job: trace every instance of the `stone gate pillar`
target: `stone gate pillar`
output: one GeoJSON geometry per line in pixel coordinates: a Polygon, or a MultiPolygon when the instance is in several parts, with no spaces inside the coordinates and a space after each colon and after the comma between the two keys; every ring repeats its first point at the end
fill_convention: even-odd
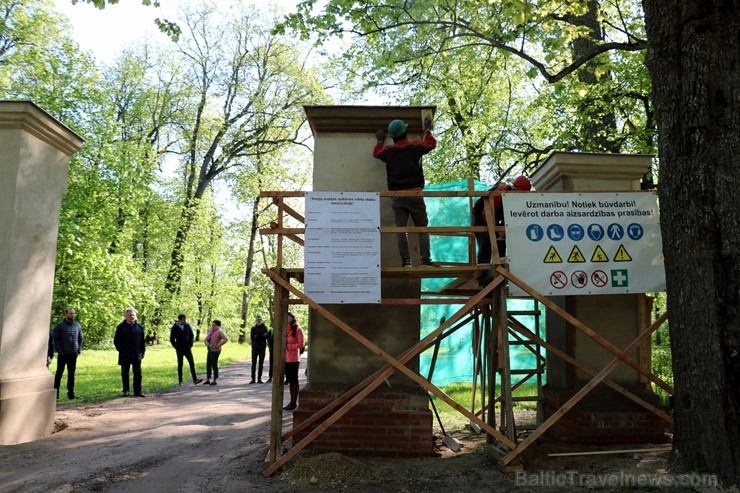
{"type": "MultiPolygon", "coordinates": [[[[658,442],[664,439],[664,422],[656,415],[604,385],[599,385],[548,430],[547,435],[560,441],[618,443],[658,442]]],[[[532,176],[532,181],[537,190],[571,192],[640,191],[639,180],[650,168],[652,157],[648,155],[606,154],[554,152],[532,176]]],[[[586,296],[567,296],[549,297],[552,301],[620,349],[632,342],[651,322],[651,298],[642,293],[586,296]]],[[[556,315],[548,312],[546,333],[548,342],[597,371],[607,365],[614,357],[612,353],[556,315]]],[[[543,389],[545,396],[545,418],[549,417],[589,381],[592,377],[557,357],[547,354],[547,383],[543,389]]],[[[644,400],[658,406],[660,400],[652,391],[648,381],[632,368],[621,363],[608,377],[644,400]]],[[[643,369],[650,369],[650,339],[630,355],[643,369]]]]}
{"type": "MultiPolygon", "coordinates": [[[[376,129],[387,128],[392,119],[403,119],[409,124],[408,133],[411,139],[420,139],[422,134],[422,111],[433,111],[435,107],[307,106],[306,112],[315,140],[313,179],[313,191],[337,191],[366,192],[387,190],[385,165],[372,156],[376,129]]],[[[409,456],[428,456],[433,453],[432,422],[427,393],[403,374],[397,372],[310,444],[310,448],[323,451],[338,450],[347,455],[409,456]]],[[[299,424],[387,363],[312,309],[310,316],[309,384],[300,390],[299,408],[293,414],[294,424],[299,424]]],[[[418,305],[326,304],[325,308],[391,355],[397,356],[420,340],[420,311],[418,305]]],[[[420,296],[420,279],[386,279],[381,280],[382,295],[387,298],[415,298],[420,296]]],[[[402,266],[395,235],[381,235],[381,262],[383,267],[402,266]]],[[[386,226],[395,224],[389,198],[383,198],[380,205],[381,223],[386,226]]],[[[409,240],[412,258],[419,258],[417,235],[411,233],[409,240]]],[[[406,365],[418,372],[418,356],[406,365]]],[[[299,440],[316,427],[319,423],[295,436],[299,440]]]]}
{"type": "Polygon", "coordinates": [[[50,434],[53,428],[56,399],[52,375],[45,365],[47,349],[61,197],[66,190],[69,157],[81,147],[83,140],[30,101],[0,101],[0,237],[0,444],[9,445],[32,441],[50,434]]]}

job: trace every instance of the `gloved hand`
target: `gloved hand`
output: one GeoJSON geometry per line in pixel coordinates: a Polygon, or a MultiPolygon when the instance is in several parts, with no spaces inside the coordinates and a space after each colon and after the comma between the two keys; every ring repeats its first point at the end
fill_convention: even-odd
{"type": "Polygon", "coordinates": [[[423,122],[425,131],[426,130],[433,130],[434,127],[432,118],[430,116],[426,116],[428,117],[425,117],[423,122]]]}
{"type": "Polygon", "coordinates": [[[375,135],[376,135],[377,142],[383,144],[386,138],[386,131],[382,129],[378,129],[380,130],[377,130],[375,135]]]}

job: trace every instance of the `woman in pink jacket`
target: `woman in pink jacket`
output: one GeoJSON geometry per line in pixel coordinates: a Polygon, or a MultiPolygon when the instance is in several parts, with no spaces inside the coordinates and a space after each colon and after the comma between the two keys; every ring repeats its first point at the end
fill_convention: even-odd
{"type": "Polygon", "coordinates": [[[205,339],[205,344],[208,349],[206,367],[207,365],[207,379],[203,385],[217,385],[217,380],[219,375],[218,366],[218,359],[220,355],[221,348],[228,340],[228,338],[221,327],[221,322],[218,320],[213,320],[211,329],[210,329],[205,339]],[[213,372],[213,379],[211,382],[211,374],[213,372]]]}
{"type": "Polygon", "coordinates": [[[296,321],[295,317],[292,313],[288,313],[288,321],[286,329],[286,344],[285,369],[286,383],[289,384],[290,398],[290,403],[282,409],[287,410],[294,410],[297,406],[297,402],[299,386],[298,379],[298,374],[300,355],[300,351],[304,346],[304,334],[302,329],[296,321]]]}

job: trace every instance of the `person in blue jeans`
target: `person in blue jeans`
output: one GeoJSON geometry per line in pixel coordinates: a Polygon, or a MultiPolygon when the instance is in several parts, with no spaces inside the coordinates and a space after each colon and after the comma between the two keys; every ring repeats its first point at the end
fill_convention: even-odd
{"type": "Polygon", "coordinates": [[[217,380],[219,376],[218,364],[218,360],[221,351],[221,347],[228,341],[228,337],[222,329],[220,320],[214,320],[204,342],[208,349],[206,371],[207,369],[207,378],[203,385],[217,385],[217,380]],[[213,374],[213,380],[210,379],[213,374]]]}

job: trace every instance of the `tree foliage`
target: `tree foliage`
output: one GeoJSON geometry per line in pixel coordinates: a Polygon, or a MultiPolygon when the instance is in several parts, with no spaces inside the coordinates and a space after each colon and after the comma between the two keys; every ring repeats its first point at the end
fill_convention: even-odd
{"type": "MultiPolygon", "coordinates": [[[[113,332],[127,306],[135,306],[151,337],[162,336],[178,312],[185,312],[196,328],[204,328],[215,317],[231,328],[240,326],[242,293],[248,289],[252,301],[265,314],[270,307],[271,286],[257,278],[243,287],[247,239],[255,242],[256,261],[274,262],[274,245],[246,235],[252,222],[253,200],[262,184],[275,189],[303,186],[292,159],[268,158],[290,145],[305,149],[302,104],[322,101],[320,70],[307,62],[307,51],[299,44],[268,33],[274,20],[260,11],[237,7],[228,16],[205,4],[189,8],[189,36],[177,45],[154,47],[144,43],[128,46],[109,66],[99,66],[71,40],[69,24],[52,9],[48,1],[0,2],[6,15],[0,29],[0,97],[7,99],[31,99],[87,140],[70,162],[67,192],[63,198],[59,232],[52,321],[62,316],[64,307],[74,305],[84,329],[88,348],[109,346],[113,332]],[[180,243],[176,254],[181,266],[178,289],[171,293],[164,289],[179,233],[186,218],[188,235],[180,243]],[[224,207],[224,193],[245,204],[236,217],[228,217],[224,207]],[[196,197],[198,205],[186,210],[185,205],[196,197]]],[[[258,218],[261,227],[268,218],[258,218]]],[[[255,209],[262,215],[264,204],[255,209]]]]}
{"type": "Polygon", "coordinates": [[[574,150],[596,152],[653,152],[654,123],[650,116],[649,79],[642,63],[645,44],[640,5],[634,0],[597,2],[507,1],[475,2],[405,2],[401,0],[371,4],[350,0],[332,0],[326,3],[309,0],[301,3],[279,28],[295,30],[322,43],[337,36],[349,36],[355,43],[343,55],[347,72],[398,101],[438,105],[441,138],[440,152],[430,158],[437,168],[429,175],[442,180],[481,175],[494,180],[514,171],[531,171],[551,150],[574,150]]]}

